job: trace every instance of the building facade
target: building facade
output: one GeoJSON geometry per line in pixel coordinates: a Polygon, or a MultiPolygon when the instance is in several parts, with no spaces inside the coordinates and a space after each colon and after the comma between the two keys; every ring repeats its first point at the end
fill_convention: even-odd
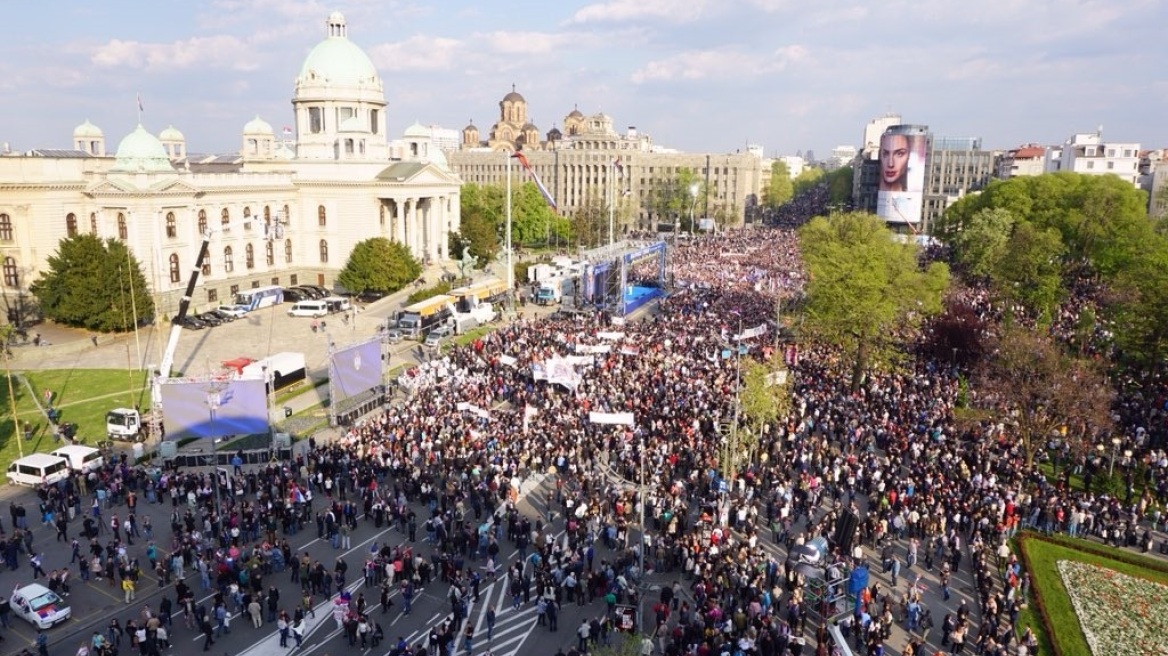
{"type": "Polygon", "coordinates": [[[1044,171],[1046,147],[1035,144],[1028,144],[1006,151],[998,161],[996,168],[996,177],[1003,179],[1008,179],[1013,177],[1042,175],[1044,171]]]}
{"type": "Polygon", "coordinates": [[[278,140],[269,123],[257,117],[242,127],[239,154],[214,156],[189,154],[183,134],[170,126],[155,137],[140,124],[120,141],[113,157],[107,156],[103,132],[87,120],[73,132],[73,150],[36,150],[0,157],[0,263],[6,307],[24,315],[29,304],[28,285],[44,270],[60,239],[84,232],[125,241],[142,264],[160,316],[172,317],[206,234],[210,247],[193,303],[196,309],[231,301],[234,292],[263,285],[332,284],[356,243],[379,235],[406,245],[418,260],[432,263],[448,259],[448,235],[459,230],[459,181],[428,135],[403,138],[401,159],[391,160],[386,130],[384,83],[366,54],[348,39],[345,17],[335,12],[326,21],[326,37],[306,57],[293,89],[295,133],[278,140]]]}
{"type": "Polygon", "coordinates": [[[1140,143],[1126,143],[1104,142],[1101,130],[1094,133],[1084,133],[1076,134],[1062,145],[1047,148],[1044,163],[1044,172],[1068,171],[1091,175],[1115,175],[1135,186],[1139,186],[1140,166],[1140,143]]]}
{"type": "MultiPolygon", "coordinates": [[[[696,217],[724,215],[729,225],[742,225],[747,207],[756,203],[763,182],[762,159],[751,152],[715,155],[673,152],[653,146],[652,139],[631,126],[622,134],[615,131],[611,117],[603,114],[586,115],[575,108],[563,118],[563,130],[552,128],[541,141],[535,129],[518,129],[528,124],[526,99],[513,90],[500,103],[500,116],[484,141],[473,122],[464,129],[461,150],[447,154],[451,169],[466,183],[496,185],[505,183],[510,154],[519,148],[555,199],[561,213],[570,216],[587,202],[598,200],[605,204],[614,201],[618,231],[654,230],[662,223],[672,225],[678,217],[659,216],[655,200],[686,168],[706,184],[708,201],[695,208],[696,217]]],[[[512,165],[514,180],[521,180],[522,172],[512,165]]]]}

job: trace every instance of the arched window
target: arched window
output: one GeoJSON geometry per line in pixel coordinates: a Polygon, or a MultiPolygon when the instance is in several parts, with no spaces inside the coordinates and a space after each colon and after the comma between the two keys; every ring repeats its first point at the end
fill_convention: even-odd
{"type": "Polygon", "coordinates": [[[328,263],[329,251],[328,247],[327,240],[322,239],[319,243],[320,263],[328,263]]]}
{"type": "Polygon", "coordinates": [[[251,211],[249,207],[245,207],[243,211],[243,217],[245,230],[249,230],[252,228],[250,220],[251,216],[251,211]]]}
{"type": "Polygon", "coordinates": [[[5,287],[15,288],[19,287],[19,273],[16,261],[13,257],[5,257],[3,261],[3,278],[5,287]]]}
{"type": "Polygon", "coordinates": [[[128,239],[128,227],[126,218],[124,213],[119,212],[117,216],[118,238],[124,241],[128,239]]]}
{"type": "Polygon", "coordinates": [[[293,259],[293,254],[292,243],[290,239],[286,239],[284,244],[285,258],[286,263],[292,263],[293,259]]]}
{"type": "Polygon", "coordinates": [[[230,222],[230,214],[228,208],[223,208],[221,211],[221,224],[224,229],[229,228],[230,222]]]}
{"type": "Polygon", "coordinates": [[[76,236],[78,232],[77,218],[74,213],[69,213],[66,218],[66,227],[67,237],[71,238],[76,236]]]}
{"type": "Polygon", "coordinates": [[[224,263],[224,271],[229,274],[233,272],[234,267],[233,260],[233,250],[231,246],[226,246],[223,251],[224,263]]]}
{"type": "Polygon", "coordinates": [[[169,238],[173,238],[177,237],[177,227],[175,214],[169,211],[166,215],[166,236],[169,238]]]}
{"type": "Polygon", "coordinates": [[[91,212],[90,217],[90,235],[97,235],[97,217],[96,212],[91,212]]]}
{"type": "Polygon", "coordinates": [[[247,269],[249,270],[253,269],[255,265],[254,258],[254,246],[250,243],[245,246],[245,264],[247,269]]]}
{"type": "Polygon", "coordinates": [[[211,257],[209,251],[207,255],[204,259],[204,263],[201,268],[201,275],[204,277],[210,277],[212,268],[211,265],[211,257]]]}
{"type": "Polygon", "coordinates": [[[274,255],[274,247],[273,242],[269,240],[265,242],[265,248],[266,264],[270,267],[274,265],[275,258],[274,255]]]}
{"type": "Polygon", "coordinates": [[[325,227],[327,224],[327,214],[325,206],[321,205],[318,208],[318,227],[325,227]]]}
{"type": "Polygon", "coordinates": [[[13,227],[10,216],[7,214],[0,213],[0,240],[5,241],[12,241],[14,237],[13,234],[13,227]]]}
{"type": "Polygon", "coordinates": [[[199,210],[198,215],[198,232],[200,236],[206,235],[208,228],[208,222],[207,215],[205,210],[199,210]]]}
{"type": "Polygon", "coordinates": [[[263,218],[265,223],[271,220],[271,215],[270,206],[265,205],[263,209],[263,218]]]}
{"type": "Polygon", "coordinates": [[[179,283],[181,280],[181,273],[179,259],[179,257],[176,253],[169,256],[169,277],[171,283],[179,283]]]}

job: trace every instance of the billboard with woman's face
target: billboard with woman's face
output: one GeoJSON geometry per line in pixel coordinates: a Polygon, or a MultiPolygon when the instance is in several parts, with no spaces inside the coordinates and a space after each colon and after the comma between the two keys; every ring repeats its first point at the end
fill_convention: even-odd
{"type": "Polygon", "coordinates": [[[921,221],[927,148],[927,134],[886,133],[882,136],[879,154],[879,188],[877,202],[877,214],[887,221],[895,223],[917,223],[921,221]]]}

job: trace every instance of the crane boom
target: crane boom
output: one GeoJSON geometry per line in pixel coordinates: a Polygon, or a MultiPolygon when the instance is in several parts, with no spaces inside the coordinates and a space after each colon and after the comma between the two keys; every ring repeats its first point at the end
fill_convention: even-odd
{"type": "Polygon", "coordinates": [[[164,354],[159,368],[157,382],[154,386],[154,404],[160,403],[160,382],[170,377],[179,338],[182,328],[182,321],[187,315],[200,273],[209,251],[210,232],[204,235],[197,259],[191,271],[187,286],[180,300],[178,310],[172,322],[172,327],[164,354]]]}

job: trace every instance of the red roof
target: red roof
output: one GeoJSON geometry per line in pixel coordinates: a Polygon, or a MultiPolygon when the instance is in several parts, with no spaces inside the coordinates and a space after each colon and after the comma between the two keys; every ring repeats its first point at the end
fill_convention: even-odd
{"type": "Polygon", "coordinates": [[[1031,159],[1040,158],[1045,156],[1045,148],[1036,146],[1027,146],[1016,149],[1013,153],[1013,159],[1031,159]]]}
{"type": "Polygon", "coordinates": [[[244,368],[256,360],[246,357],[241,357],[222,362],[223,369],[234,369],[237,375],[242,374],[243,367],[244,368]]]}

